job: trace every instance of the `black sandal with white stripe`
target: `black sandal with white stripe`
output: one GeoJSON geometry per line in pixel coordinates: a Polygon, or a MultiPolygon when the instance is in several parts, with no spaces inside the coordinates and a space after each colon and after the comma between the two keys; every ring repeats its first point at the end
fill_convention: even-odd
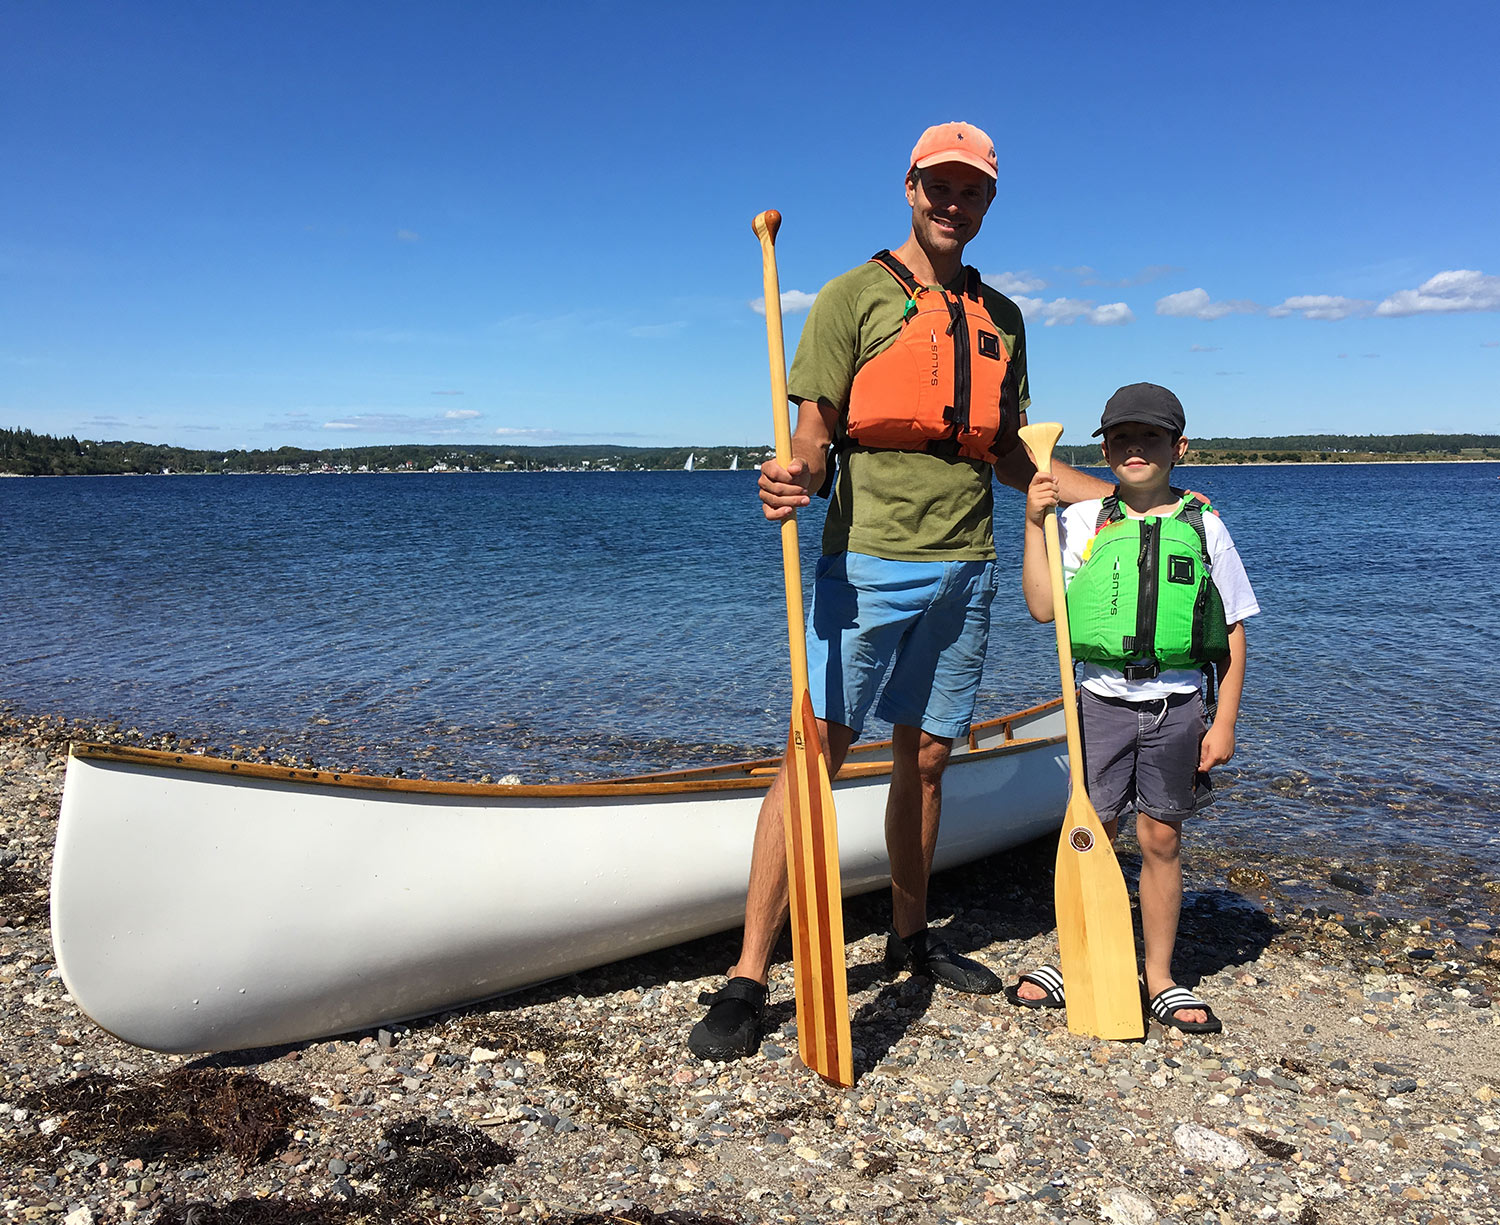
{"type": "Polygon", "coordinates": [[[1174,986],[1163,991],[1149,1001],[1149,1011],[1165,1027],[1175,1028],[1186,1033],[1217,1033],[1222,1031],[1223,1026],[1210,1007],[1186,988],[1174,986]],[[1180,1020],[1176,1014],[1186,1010],[1202,1010],[1207,1019],[1202,1022],[1180,1020]]]}
{"type": "Polygon", "coordinates": [[[1045,965],[1033,971],[1022,974],[1017,983],[1009,986],[1005,990],[1006,998],[1015,1006],[1032,1009],[1057,1009],[1065,1007],[1064,981],[1061,973],[1055,966],[1045,965]],[[1045,995],[1033,1000],[1019,995],[1019,986],[1025,983],[1030,983],[1042,989],[1045,995]]]}

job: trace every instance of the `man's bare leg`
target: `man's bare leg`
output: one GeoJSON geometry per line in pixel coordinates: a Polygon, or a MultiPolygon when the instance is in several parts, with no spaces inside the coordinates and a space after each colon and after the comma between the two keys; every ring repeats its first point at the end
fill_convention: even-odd
{"type": "MultiPolygon", "coordinates": [[[[688,1048],[700,1058],[719,1060],[739,1058],[755,1051],[760,1038],[770,958],[789,910],[784,815],[788,764],[784,761],[760,808],[753,845],[741,952],[722,989],[702,1001],[710,1005],[708,1013],[694,1026],[688,1037],[688,1048]]],[[[854,736],[850,727],[818,721],[817,725],[831,776],[843,765],[854,736]]]]}
{"type": "Polygon", "coordinates": [[[928,885],[940,824],[943,774],[951,755],[952,740],[931,735],[914,727],[899,725],[894,729],[892,778],[886,813],[886,842],[892,869],[892,932],[887,944],[886,967],[893,972],[905,967],[963,992],[989,994],[1002,990],[1003,983],[992,971],[975,960],[956,954],[927,931],[927,901],[928,885]]]}
{"type": "Polygon", "coordinates": [[[885,820],[886,844],[891,865],[893,930],[906,936],[925,927],[928,880],[939,830],[942,792],[942,775],[951,754],[952,739],[936,737],[911,726],[896,725],[893,736],[893,764],[885,820]]]}
{"type": "MultiPolygon", "coordinates": [[[[788,913],[788,890],[784,817],[787,765],[785,761],[764,798],[758,817],[749,875],[742,947],[737,963],[729,969],[727,976],[747,978],[765,984],[770,960],[788,913]]],[[[852,728],[818,719],[817,725],[831,776],[837,775],[853,741],[852,728]]]]}

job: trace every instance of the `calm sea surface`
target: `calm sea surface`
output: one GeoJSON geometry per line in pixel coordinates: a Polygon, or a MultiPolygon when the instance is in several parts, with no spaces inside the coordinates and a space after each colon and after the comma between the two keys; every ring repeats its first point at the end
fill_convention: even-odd
{"type": "MultiPolygon", "coordinates": [[[[0,479],[0,707],[186,734],[219,748],[263,746],[372,771],[461,778],[515,772],[527,781],[604,776],[779,751],[789,700],[778,534],[759,518],[752,472],[0,479]]],[[[1196,468],[1180,474],[1217,503],[1238,544],[1264,610],[1248,624],[1250,669],[1236,761],[1225,771],[1215,827],[1228,840],[1377,857],[1428,847],[1500,868],[1500,640],[1496,611],[1500,582],[1485,550],[1500,516],[1500,467],[1482,464],[1196,468]]],[[[1022,498],[999,489],[996,528],[1002,574],[980,717],[1034,704],[1057,691],[1052,629],[1031,623],[1018,590],[1022,498]]],[[[821,504],[801,526],[805,560],[816,555],[821,504]]]]}

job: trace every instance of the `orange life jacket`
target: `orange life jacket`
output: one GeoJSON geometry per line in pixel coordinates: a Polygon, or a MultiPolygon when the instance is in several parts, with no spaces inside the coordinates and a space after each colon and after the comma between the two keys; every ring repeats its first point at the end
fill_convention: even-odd
{"type": "Polygon", "coordinates": [[[844,431],[850,441],[862,447],[953,454],[993,463],[995,442],[1008,424],[1003,394],[1011,361],[999,331],[980,298],[978,272],[968,267],[962,294],[921,285],[888,250],[871,257],[901,285],[908,298],[901,331],[891,344],[859,369],[852,384],[844,431]]]}

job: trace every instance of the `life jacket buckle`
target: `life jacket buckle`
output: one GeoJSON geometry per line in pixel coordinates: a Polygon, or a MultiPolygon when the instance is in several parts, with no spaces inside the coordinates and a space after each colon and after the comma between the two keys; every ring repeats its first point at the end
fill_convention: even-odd
{"type": "Polygon", "coordinates": [[[1121,670],[1123,677],[1128,681],[1138,681],[1155,679],[1160,674],[1160,665],[1155,661],[1141,664],[1127,664],[1121,670]]]}

